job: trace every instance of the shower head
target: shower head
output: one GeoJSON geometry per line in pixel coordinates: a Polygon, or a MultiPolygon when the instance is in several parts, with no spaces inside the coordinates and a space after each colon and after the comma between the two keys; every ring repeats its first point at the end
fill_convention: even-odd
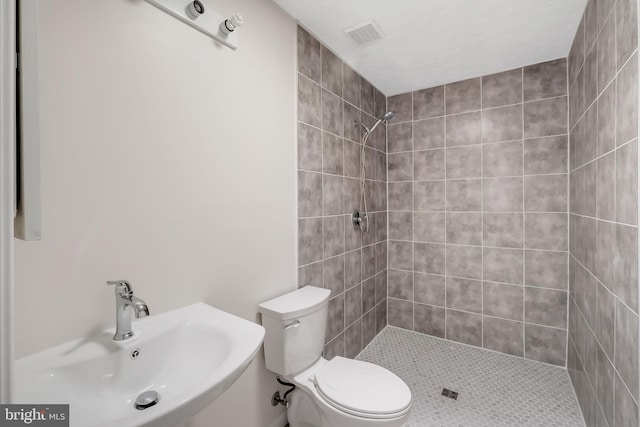
{"type": "Polygon", "coordinates": [[[369,134],[374,131],[377,126],[382,122],[387,122],[393,118],[396,114],[394,111],[388,111],[380,118],[376,121],[376,122],[368,131],[369,134]]]}
{"type": "Polygon", "coordinates": [[[394,118],[396,114],[396,112],[394,111],[387,111],[381,118],[381,120],[386,122],[394,118]]]}

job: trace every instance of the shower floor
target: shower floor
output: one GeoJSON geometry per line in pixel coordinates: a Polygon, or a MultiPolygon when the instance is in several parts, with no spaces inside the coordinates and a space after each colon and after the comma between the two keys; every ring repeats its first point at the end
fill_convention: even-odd
{"type": "Polygon", "coordinates": [[[378,364],[392,371],[407,383],[412,392],[413,406],[406,427],[447,426],[510,426],[585,426],[567,372],[562,368],[451,342],[395,327],[387,326],[360,354],[357,359],[378,364]],[[442,396],[443,387],[458,392],[457,400],[442,396]]]}

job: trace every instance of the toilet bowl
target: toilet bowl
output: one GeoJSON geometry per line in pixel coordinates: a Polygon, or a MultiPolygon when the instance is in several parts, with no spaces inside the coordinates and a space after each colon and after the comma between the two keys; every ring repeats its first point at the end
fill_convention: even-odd
{"type": "Polygon", "coordinates": [[[365,427],[370,426],[399,427],[408,419],[411,403],[411,393],[407,385],[396,375],[384,368],[370,363],[337,356],[330,360],[321,357],[325,339],[329,290],[307,286],[259,305],[266,333],[264,345],[266,367],[297,387],[288,397],[287,416],[291,427],[365,427]]]}

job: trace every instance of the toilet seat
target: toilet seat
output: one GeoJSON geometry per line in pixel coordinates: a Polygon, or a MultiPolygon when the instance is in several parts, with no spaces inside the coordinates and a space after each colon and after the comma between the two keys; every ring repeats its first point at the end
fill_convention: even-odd
{"type": "Polygon", "coordinates": [[[411,403],[411,392],[407,385],[396,375],[384,368],[367,362],[359,361],[336,356],[317,371],[312,381],[317,392],[328,404],[343,412],[363,418],[382,419],[394,418],[409,410],[411,403]]]}

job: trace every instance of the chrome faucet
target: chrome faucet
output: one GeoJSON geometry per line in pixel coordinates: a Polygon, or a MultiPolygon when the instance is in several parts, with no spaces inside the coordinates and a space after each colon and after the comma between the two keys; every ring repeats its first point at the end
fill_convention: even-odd
{"type": "Polygon", "coordinates": [[[115,281],[107,281],[107,285],[115,285],[116,313],[116,331],[113,339],[116,341],[122,341],[128,339],[134,335],[131,324],[131,317],[132,313],[138,318],[149,316],[149,310],[145,302],[138,297],[134,296],[131,284],[127,281],[123,280],[117,280],[115,281]]]}

